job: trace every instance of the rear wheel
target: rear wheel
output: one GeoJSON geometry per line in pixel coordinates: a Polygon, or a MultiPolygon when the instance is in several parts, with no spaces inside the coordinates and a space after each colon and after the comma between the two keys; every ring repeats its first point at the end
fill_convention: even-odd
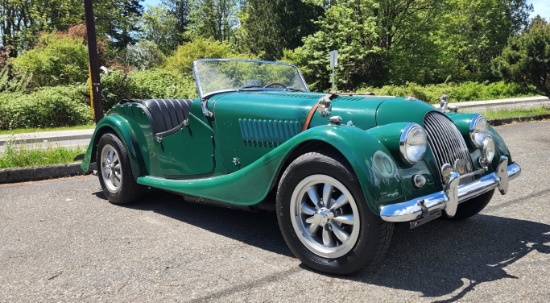
{"type": "Polygon", "coordinates": [[[125,204],[133,202],[139,198],[143,191],[143,188],[137,184],[131,171],[128,154],[126,148],[117,136],[111,133],[106,133],[99,139],[97,150],[98,176],[103,192],[110,202],[116,204],[125,204]]]}
{"type": "Polygon", "coordinates": [[[282,176],[277,193],[277,212],[280,228],[287,244],[296,256],[305,264],[318,271],[334,274],[353,274],[367,266],[374,267],[381,259],[389,245],[393,229],[393,224],[385,222],[368,209],[363,193],[353,172],[345,164],[344,160],[338,155],[323,154],[312,152],[301,156],[291,163],[282,176]]]}
{"type": "Polygon", "coordinates": [[[464,220],[473,216],[477,214],[483,210],[487,206],[491,199],[493,195],[495,190],[493,190],[488,192],[481,195],[459,204],[457,210],[456,214],[452,218],[448,218],[449,220],[453,220],[457,221],[464,220]]]}

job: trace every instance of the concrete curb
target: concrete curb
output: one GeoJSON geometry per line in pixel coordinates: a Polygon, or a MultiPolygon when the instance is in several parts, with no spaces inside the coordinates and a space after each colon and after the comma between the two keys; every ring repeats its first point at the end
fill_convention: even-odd
{"type": "MultiPolygon", "coordinates": [[[[89,174],[90,173],[84,173],[81,167],[81,163],[70,163],[72,164],[55,165],[40,167],[19,168],[9,169],[0,169],[0,184],[11,183],[16,183],[30,181],[35,181],[58,178],[66,177],[89,174]]],[[[91,166],[91,170],[96,169],[95,163],[91,166]]]]}
{"type": "Polygon", "coordinates": [[[11,141],[18,144],[23,143],[32,143],[53,142],[63,140],[79,140],[90,139],[95,129],[85,129],[83,130],[77,130],[57,131],[45,132],[27,133],[12,135],[0,135],[0,146],[7,144],[5,143],[11,141]]]}

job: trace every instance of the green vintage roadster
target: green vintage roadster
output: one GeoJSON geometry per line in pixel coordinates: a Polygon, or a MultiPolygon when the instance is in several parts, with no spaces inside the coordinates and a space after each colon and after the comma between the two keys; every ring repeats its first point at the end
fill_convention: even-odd
{"type": "Polygon", "coordinates": [[[275,210],[284,239],[292,251],[303,263],[318,271],[335,274],[351,274],[379,263],[390,242],[394,222],[408,222],[412,228],[441,217],[453,220],[462,220],[477,214],[488,204],[496,189],[505,195],[510,180],[520,175],[521,169],[513,160],[503,140],[481,115],[446,112],[414,98],[310,92],[299,70],[290,64],[250,60],[204,59],[193,63],[199,98],[193,99],[122,100],[98,123],[81,167],[88,172],[91,162],[97,162],[97,172],[103,192],[111,203],[122,204],[138,201],[145,188],[156,188],[183,195],[185,199],[275,210]]]}

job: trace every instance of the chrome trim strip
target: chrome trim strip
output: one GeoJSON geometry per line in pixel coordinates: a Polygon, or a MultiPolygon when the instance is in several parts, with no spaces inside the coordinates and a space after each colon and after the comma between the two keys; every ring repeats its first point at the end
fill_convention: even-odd
{"type": "Polygon", "coordinates": [[[382,219],[388,222],[407,222],[417,220],[430,213],[437,211],[445,210],[448,216],[454,216],[458,204],[465,201],[494,189],[498,187],[501,193],[505,194],[508,186],[508,181],[513,180],[521,174],[521,167],[515,163],[508,165],[508,157],[501,157],[501,161],[496,172],[484,176],[474,182],[457,186],[459,180],[472,174],[459,175],[454,173],[445,190],[421,197],[417,198],[401,203],[387,205],[382,207],[380,213],[382,219]]]}

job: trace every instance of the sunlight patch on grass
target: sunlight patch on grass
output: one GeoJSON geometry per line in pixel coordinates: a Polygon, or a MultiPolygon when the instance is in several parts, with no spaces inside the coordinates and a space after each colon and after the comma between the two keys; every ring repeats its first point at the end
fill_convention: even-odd
{"type": "Polygon", "coordinates": [[[546,107],[536,107],[538,108],[526,109],[503,110],[495,111],[489,110],[483,115],[489,120],[502,119],[518,117],[523,117],[538,116],[543,115],[550,114],[550,108],[546,107]]]}
{"type": "Polygon", "coordinates": [[[4,148],[4,152],[0,154],[0,169],[11,168],[15,168],[52,165],[72,163],[77,155],[85,153],[85,149],[81,148],[70,148],[49,146],[45,147],[31,147],[23,145],[13,144],[13,142],[7,142],[4,148]]]}

